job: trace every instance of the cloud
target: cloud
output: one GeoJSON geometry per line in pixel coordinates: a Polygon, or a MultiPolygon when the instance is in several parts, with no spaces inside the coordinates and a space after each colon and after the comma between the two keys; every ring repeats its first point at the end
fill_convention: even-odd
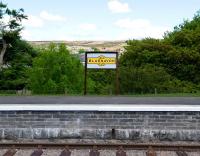
{"type": "Polygon", "coordinates": [[[123,30],[123,33],[120,34],[119,38],[124,39],[130,39],[134,38],[139,39],[147,37],[157,38],[159,39],[163,38],[164,32],[168,31],[169,29],[168,27],[162,26],[153,25],[149,20],[143,19],[138,19],[132,20],[129,18],[125,18],[127,19],[122,19],[117,21],[115,24],[115,25],[123,30]]]}
{"type": "Polygon", "coordinates": [[[26,30],[22,30],[21,33],[22,38],[28,40],[30,40],[32,37],[32,33],[31,35],[30,31],[26,30]]]}
{"type": "Polygon", "coordinates": [[[48,11],[43,11],[40,13],[40,17],[45,20],[50,21],[66,21],[66,18],[62,16],[58,15],[56,15],[46,12],[48,11]]]}
{"type": "Polygon", "coordinates": [[[129,4],[127,3],[123,3],[118,0],[109,0],[108,2],[108,6],[109,10],[113,13],[126,13],[131,11],[130,7],[129,9],[129,4]]]}
{"type": "Polygon", "coordinates": [[[24,29],[21,31],[21,35],[23,39],[30,41],[40,41],[45,40],[43,41],[47,40],[48,42],[48,40],[52,41],[57,40],[71,40],[70,36],[67,33],[65,27],[60,27],[59,29],[55,28],[54,29],[50,29],[43,27],[45,28],[39,29],[24,29]]]}
{"type": "Polygon", "coordinates": [[[97,28],[95,24],[87,23],[82,23],[84,24],[80,24],[79,27],[82,31],[89,31],[87,32],[91,31],[95,31],[97,28]]]}
{"type": "Polygon", "coordinates": [[[41,18],[37,16],[29,15],[28,18],[28,20],[23,20],[23,23],[22,24],[26,26],[39,28],[44,26],[44,22],[41,18]]]}
{"type": "Polygon", "coordinates": [[[28,20],[23,20],[22,24],[26,27],[30,27],[39,28],[43,27],[46,21],[54,21],[61,22],[66,21],[66,18],[58,15],[54,15],[50,13],[49,13],[46,11],[41,11],[39,15],[35,16],[36,15],[28,15],[28,20]]]}
{"type": "Polygon", "coordinates": [[[143,19],[138,19],[132,20],[129,18],[125,18],[127,19],[121,19],[116,22],[115,25],[121,28],[129,29],[133,29],[138,28],[136,29],[141,28],[147,28],[151,26],[150,21],[143,19]]]}

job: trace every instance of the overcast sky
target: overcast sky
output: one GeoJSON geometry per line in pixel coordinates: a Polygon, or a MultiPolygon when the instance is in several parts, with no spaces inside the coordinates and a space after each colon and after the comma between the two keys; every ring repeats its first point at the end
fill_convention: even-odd
{"type": "Polygon", "coordinates": [[[25,40],[116,40],[139,39],[147,37],[162,38],[164,32],[173,30],[173,27],[183,22],[184,19],[192,19],[193,15],[200,9],[200,0],[3,0],[3,2],[8,4],[9,8],[24,8],[29,18],[28,20],[23,22],[24,28],[22,35],[25,40]]]}

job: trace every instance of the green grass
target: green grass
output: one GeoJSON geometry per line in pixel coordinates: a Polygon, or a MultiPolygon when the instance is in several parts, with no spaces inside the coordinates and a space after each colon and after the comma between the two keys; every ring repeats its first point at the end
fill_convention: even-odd
{"type": "Polygon", "coordinates": [[[200,93],[170,93],[166,94],[142,94],[128,95],[123,95],[121,96],[136,97],[200,97],[200,93]]]}
{"type": "MultiPolygon", "coordinates": [[[[200,93],[171,93],[167,94],[133,94],[123,95],[119,95],[117,96],[126,97],[200,97],[200,93]]],[[[3,94],[5,93],[0,93],[0,96],[84,96],[81,94],[73,94],[69,95],[63,94],[41,94],[25,95],[11,94],[7,93],[3,94]]],[[[113,97],[117,95],[100,95],[88,94],[87,97],[89,96],[90,97],[96,97],[94,96],[101,97],[113,97]]]]}

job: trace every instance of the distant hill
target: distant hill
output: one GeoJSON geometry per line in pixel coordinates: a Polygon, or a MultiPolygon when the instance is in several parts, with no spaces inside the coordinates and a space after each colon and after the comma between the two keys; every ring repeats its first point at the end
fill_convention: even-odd
{"type": "Polygon", "coordinates": [[[82,49],[88,51],[93,51],[94,48],[96,48],[101,51],[116,51],[121,53],[124,52],[124,47],[126,44],[126,42],[124,41],[29,41],[30,44],[34,46],[41,47],[45,47],[49,45],[51,43],[59,44],[63,43],[67,45],[72,52],[73,53],[78,53],[80,49],[82,49]]]}

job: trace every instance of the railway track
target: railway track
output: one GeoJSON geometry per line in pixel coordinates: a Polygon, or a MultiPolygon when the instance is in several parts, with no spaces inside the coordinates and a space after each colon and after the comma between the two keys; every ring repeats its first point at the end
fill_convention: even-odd
{"type": "Polygon", "coordinates": [[[78,144],[46,143],[0,143],[0,155],[3,156],[200,156],[200,144],[191,145],[191,144],[186,145],[158,144],[78,144]]]}

